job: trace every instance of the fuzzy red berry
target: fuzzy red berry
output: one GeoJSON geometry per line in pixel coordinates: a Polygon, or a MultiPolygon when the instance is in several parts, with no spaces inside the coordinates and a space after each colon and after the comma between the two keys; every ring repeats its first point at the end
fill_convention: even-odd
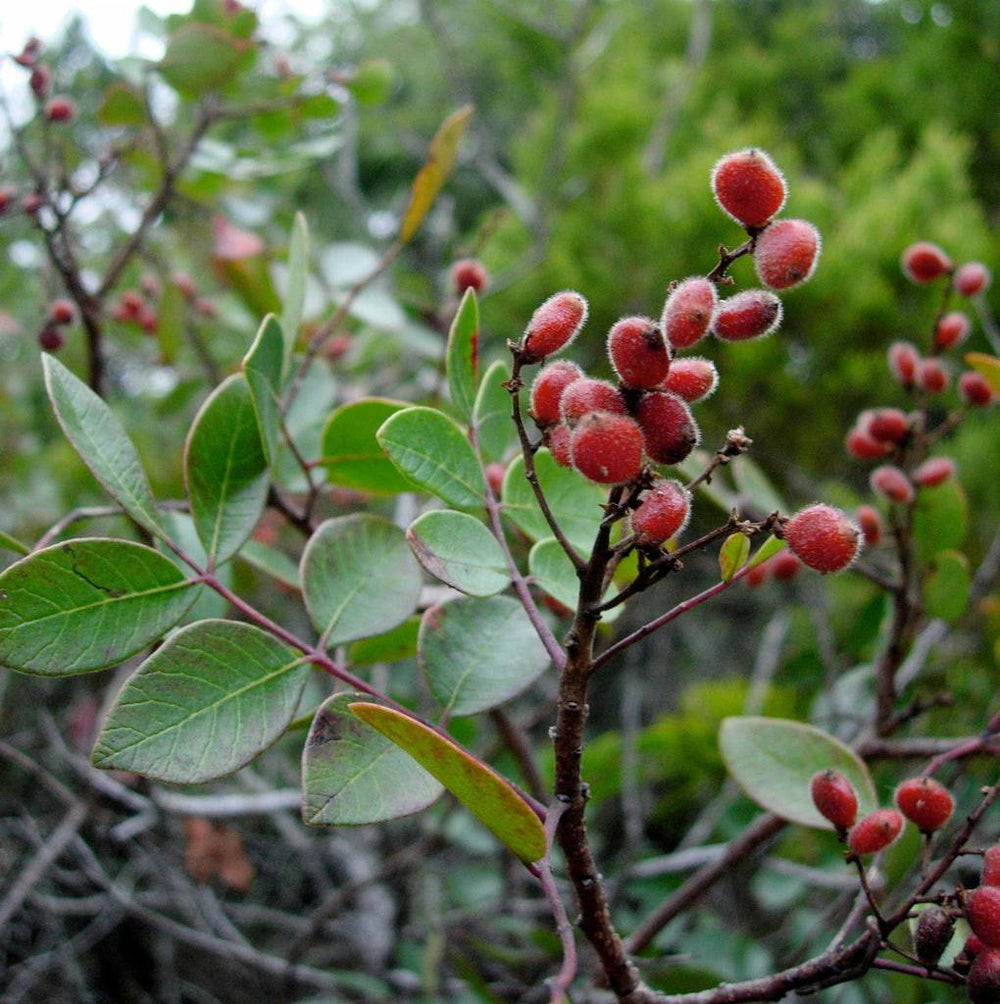
{"type": "Polygon", "coordinates": [[[918,959],[928,966],[936,966],[954,935],[955,919],[939,906],[932,905],[920,913],[914,936],[914,945],[918,959]]]}
{"type": "Polygon", "coordinates": [[[917,367],[920,361],[920,356],[918,351],[912,343],[905,341],[895,341],[888,350],[888,365],[898,381],[905,386],[913,385],[916,375],[917,367]]]}
{"type": "Polygon", "coordinates": [[[562,349],[572,341],[584,324],[587,316],[587,302],[578,292],[564,291],[551,297],[536,309],[526,329],[522,348],[527,361],[537,361],[562,349]]]}
{"type": "Polygon", "coordinates": [[[919,283],[929,283],[950,271],[953,266],[951,259],[939,246],[929,242],[917,242],[904,250],[901,260],[901,265],[904,272],[912,281],[919,283]]]}
{"type": "Polygon", "coordinates": [[[816,504],[800,511],[784,523],[783,534],[790,548],[807,566],[824,574],[839,571],[849,566],[859,553],[862,532],[847,515],[839,510],[824,504],[816,504]]]}
{"type": "Polygon", "coordinates": [[[754,258],[757,275],[763,284],[772,289],[785,290],[805,282],[812,276],[819,258],[821,243],[819,232],[814,226],[806,221],[795,219],[783,219],[770,224],[757,238],[754,250],[754,258]]]}
{"type": "Polygon", "coordinates": [[[487,274],[485,269],[479,261],[474,259],[462,259],[453,264],[451,270],[451,281],[454,292],[459,295],[463,294],[466,290],[471,288],[477,293],[481,292],[485,287],[487,279],[487,274]]]}
{"type": "Polygon", "coordinates": [[[782,315],[782,302],[772,293],[762,290],[748,290],[720,302],[712,319],[712,329],[716,336],[726,341],[734,342],[750,340],[770,334],[779,326],[782,315]]]}
{"type": "Polygon", "coordinates": [[[1000,1000],[1000,950],[993,948],[987,948],[977,954],[967,977],[966,990],[970,1004],[997,1004],[1000,1000]]]}
{"type": "Polygon", "coordinates": [[[652,389],[661,383],[667,376],[670,365],[670,355],[662,333],[656,323],[648,317],[624,317],[614,324],[609,333],[607,343],[608,354],[615,371],[624,385],[639,389],[652,389]]]}
{"type": "Polygon", "coordinates": [[[802,569],[802,563],[794,553],[785,548],[770,560],[771,573],[777,581],[792,581],[802,569]]]}
{"type": "Polygon", "coordinates": [[[971,406],[984,407],[992,402],[994,395],[992,387],[985,377],[977,371],[970,370],[962,374],[959,380],[959,391],[965,403],[971,406]]]}
{"type": "Polygon", "coordinates": [[[760,227],[767,223],[783,206],[786,196],[786,186],[782,174],[767,154],[760,150],[751,148],[729,153],[720,159],[714,167],[711,178],[713,193],[721,208],[735,220],[746,227],[760,227]]]}
{"type": "Polygon", "coordinates": [[[29,80],[29,85],[33,93],[39,98],[43,98],[47,95],[51,85],[51,74],[47,67],[38,64],[31,73],[29,80]]]}
{"type": "Polygon", "coordinates": [[[913,484],[918,487],[932,487],[940,484],[954,476],[956,472],[956,465],[950,458],[938,457],[926,461],[915,470],[912,476],[913,484]]]}
{"type": "Polygon", "coordinates": [[[991,885],[983,885],[972,891],[966,902],[966,915],[973,932],[990,948],[1000,948],[1000,887],[991,885]]]}
{"type": "Polygon", "coordinates": [[[64,338],[61,332],[56,327],[50,326],[45,326],[38,335],[38,341],[41,348],[47,352],[54,353],[59,351],[64,344],[64,338]]]}
{"type": "Polygon", "coordinates": [[[545,441],[554,460],[561,466],[568,468],[572,467],[572,461],[570,445],[571,435],[571,428],[565,424],[559,424],[549,428],[546,432],[545,441]]]}
{"type": "Polygon", "coordinates": [[[907,416],[900,409],[892,408],[884,408],[876,410],[867,420],[867,432],[874,439],[881,442],[898,443],[905,439],[909,429],[909,422],[907,416]]]}
{"type": "Polygon", "coordinates": [[[66,123],[72,121],[76,114],[76,104],[68,97],[60,95],[52,98],[47,102],[44,108],[45,117],[52,123],[66,123]]]}
{"type": "Polygon", "coordinates": [[[872,491],[878,495],[894,503],[901,504],[906,504],[912,501],[914,494],[913,486],[906,474],[900,468],[890,465],[883,465],[872,471],[869,481],[872,491]]]}
{"type": "Polygon", "coordinates": [[[935,831],[946,823],[954,811],[954,799],[944,786],[930,777],[919,777],[906,780],[897,787],[895,794],[895,802],[900,811],[923,832],[928,833],[935,831]]]}
{"type": "Polygon", "coordinates": [[[811,781],[811,794],[814,805],[819,813],[839,830],[846,831],[854,824],[858,809],[858,800],[856,792],[850,781],[841,773],[831,769],[816,772],[811,781]]]}
{"type": "Polygon", "coordinates": [[[935,329],[935,342],[938,347],[943,350],[949,349],[958,345],[965,341],[971,331],[971,323],[969,318],[965,313],[958,311],[952,311],[940,318],[935,329]]]}
{"type": "Polygon", "coordinates": [[[995,886],[1000,886],[1000,845],[994,845],[984,853],[981,877],[981,883],[984,885],[995,886]]]}
{"type": "Polygon", "coordinates": [[[661,319],[661,325],[668,344],[676,349],[688,348],[696,343],[708,332],[718,300],[716,286],[703,277],[693,277],[685,280],[675,287],[666,300],[661,319]]]}
{"type": "Polygon", "coordinates": [[[847,435],[845,439],[845,447],[848,453],[859,459],[866,460],[883,458],[892,448],[891,444],[880,442],[872,438],[864,428],[856,426],[847,435]]]}
{"type": "Polygon", "coordinates": [[[940,393],[948,387],[949,379],[948,371],[938,359],[934,358],[923,359],[918,365],[916,376],[916,384],[925,391],[932,394],[940,393]]]}
{"type": "Polygon", "coordinates": [[[852,854],[858,856],[879,852],[889,846],[899,837],[904,825],[904,820],[900,813],[894,809],[882,809],[874,812],[858,821],[851,829],[848,835],[848,846],[852,854]]]}
{"type": "Polygon", "coordinates": [[[700,441],[700,430],[686,402],[676,395],[666,392],[652,392],[642,398],[635,414],[645,443],[646,452],[657,464],[676,464],[686,458],[700,441]]]}
{"type": "Polygon", "coordinates": [[[63,325],[70,324],[74,319],[76,315],[75,305],[70,301],[65,299],[57,299],[51,304],[49,310],[49,318],[52,324],[63,325]]]}
{"type": "Polygon", "coordinates": [[[638,506],[631,515],[632,529],[638,535],[640,544],[660,544],[674,537],[681,532],[686,525],[690,514],[690,492],[675,480],[656,482],[653,487],[644,493],[638,506]]]}
{"type": "Polygon", "coordinates": [[[864,537],[865,545],[870,546],[876,546],[882,538],[883,530],[882,520],[878,512],[871,505],[861,505],[856,512],[856,516],[864,537]]]}
{"type": "Polygon", "coordinates": [[[620,484],[630,481],[638,475],[642,468],[643,440],[637,424],[630,417],[604,412],[596,412],[583,417],[572,433],[570,443],[573,466],[587,478],[601,484],[620,484]]]}
{"type": "Polygon", "coordinates": [[[963,296],[970,297],[987,289],[990,285],[992,276],[989,269],[982,262],[971,262],[962,265],[956,270],[953,281],[955,290],[963,296]]]}
{"type": "Polygon", "coordinates": [[[602,411],[625,415],[627,409],[621,393],[609,382],[587,377],[581,377],[567,385],[564,389],[560,399],[560,408],[561,420],[571,425],[587,414],[598,411],[602,411]]]}
{"type": "Polygon", "coordinates": [[[557,423],[560,419],[560,400],[564,391],[569,384],[581,378],[584,372],[572,361],[560,360],[545,366],[538,374],[531,388],[531,414],[538,424],[557,423]]]}
{"type": "Polygon", "coordinates": [[[672,362],[666,378],[658,388],[673,393],[690,403],[698,402],[710,396],[717,388],[719,377],[714,363],[699,356],[681,359],[676,359],[672,362]]]}

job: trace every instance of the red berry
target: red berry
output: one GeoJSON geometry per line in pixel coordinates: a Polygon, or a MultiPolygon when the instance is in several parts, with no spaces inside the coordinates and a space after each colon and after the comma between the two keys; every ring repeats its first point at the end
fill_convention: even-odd
{"type": "Polygon", "coordinates": [[[910,385],[915,381],[916,372],[920,359],[919,353],[912,343],[905,341],[895,341],[888,350],[888,357],[889,367],[899,382],[906,387],[910,385]]]}
{"type": "Polygon", "coordinates": [[[554,460],[561,466],[568,468],[572,467],[572,461],[570,445],[571,435],[571,429],[565,424],[559,424],[549,428],[545,435],[545,441],[554,460]]]}
{"type": "Polygon", "coordinates": [[[905,249],[902,256],[901,263],[904,273],[913,281],[919,283],[929,283],[950,271],[953,265],[946,253],[938,246],[929,242],[918,242],[905,249]]]}
{"type": "Polygon", "coordinates": [[[783,581],[790,581],[795,578],[801,569],[802,565],[801,561],[789,549],[783,549],[770,560],[771,572],[776,580],[783,581]]]}
{"type": "Polygon", "coordinates": [[[49,121],[55,123],[66,123],[72,121],[76,114],[76,103],[66,96],[55,96],[46,103],[44,110],[44,114],[49,121]]]}
{"type": "Polygon", "coordinates": [[[769,576],[770,570],[770,561],[765,561],[752,567],[747,573],[745,579],[748,586],[752,588],[756,588],[763,584],[769,576]]]}
{"type": "Polygon", "coordinates": [[[125,318],[129,320],[136,320],[145,307],[145,303],[140,293],[133,290],[127,290],[120,295],[118,303],[125,318]]]}
{"type": "Polygon", "coordinates": [[[1000,1000],[1000,950],[988,948],[976,954],[967,978],[966,990],[970,1004],[997,1004],[1000,1000]]]}
{"type": "Polygon", "coordinates": [[[136,319],[138,323],[145,333],[151,335],[157,332],[159,321],[156,312],[145,307],[136,319]]]}
{"type": "Polygon", "coordinates": [[[975,934],[990,948],[1000,948],[1000,887],[989,885],[983,885],[972,891],[966,902],[966,913],[969,924],[975,934]]]}
{"type": "Polygon", "coordinates": [[[918,487],[930,487],[939,485],[956,474],[956,465],[950,458],[938,457],[926,461],[915,470],[912,476],[913,484],[918,487]]]}
{"type": "Polygon", "coordinates": [[[867,431],[870,437],[881,442],[898,443],[905,439],[909,429],[909,422],[906,415],[901,410],[894,408],[885,408],[875,411],[867,420],[867,431]]]}
{"type": "Polygon", "coordinates": [[[659,389],[672,392],[690,403],[700,401],[710,396],[716,389],[719,378],[717,369],[711,361],[698,357],[673,360],[666,378],[661,384],[659,389]]]}
{"type": "Polygon", "coordinates": [[[858,856],[879,852],[892,844],[899,837],[904,825],[903,817],[894,809],[882,809],[874,812],[858,821],[851,829],[848,835],[848,846],[852,854],[858,856]]]}
{"type": "Polygon", "coordinates": [[[583,417],[572,433],[570,443],[573,466],[587,478],[601,484],[620,484],[630,481],[638,475],[642,468],[643,443],[642,436],[636,423],[630,417],[604,412],[596,412],[583,417]]]}
{"type": "Polygon", "coordinates": [[[926,392],[934,394],[939,393],[947,387],[949,380],[948,372],[940,361],[934,357],[923,360],[918,364],[916,378],[917,385],[926,392]]]}
{"type": "Polygon", "coordinates": [[[850,781],[842,774],[831,769],[816,772],[811,781],[811,794],[814,805],[819,813],[839,830],[847,830],[854,824],[858,809],[858,800],[856,792],[850,781]]]}
{"type": "Polygon", "coordinates": [[[880,515],[871,505],[861,505],[856,512],[856,516],[864,537],[864,541],[867,546],[876,546],[881,539],[883,531],[882,521],[880,515]]]}
{"type": "Polygon", "coordinates": [[[462,259],[453,264],[451,270],[451,280],[454,291],[459,295],[471,288],[477,293],[481,292],[486,285],[487,277],[485,269],[481,263],[474,259],[462,259]]]}
{"type": "Polygon", "coordinates": [[[609,382],[587,377],[581,377],[567,385],[563,390],[560,400],[560,411],[562,420],[572,425],[586,414],[601,411],[624,415],[627,409],[620,392],[609,382]]]}
{"type": "Polygon", "coordinates": [[[970,319],[965,313],[958,311],[953,311],[941,317],[936,326],[935,333],[935,343],[941,349],[949,349],[964,342],[970,333],[971,327],[970,319]]]}
{"type": "Polygon", "coordinates": [[[29,78],[29,85],[34,94],[41,99],[46,96],[51,86],[51,74],[47,67],[38,64],[34,69],[29,78]]]}
{"type": "Polygon", "coordinates": [[[780,323],[782,314],[782,303],[774,294],[761,290],[748,290],[720,302],[712,319],[712,329],[717,337],[729,342],[744,341],[764,336],[774,331],[780,323]]]}
{"type": "Polygon", "coordinates": [[[699,341],[708,331],[718,300],[715,284],[701,277],[694,277],[685,280],[675,287],[666,300],[661,319],[661,325],[668,344],[676,349],[687,348],[699,341]]]}
{"type": "Polygon", "coordinates": [[[711,178],[713,193],[721,208],[736,221],[747,227],[760,227],[767,223],[783,206],[786,195],[785,181],[781,173],[767,154],[760,150],[751,148],[728,154],[720,159],[714,167],[711,178]]]}
{"type": "Polygon", "coordinates": [[[914,936],[914,944],[917,956],[925,965],[933,966],[938,963],[954,934],[955,919],[939,906],[932,905],[920,913],[914,936]]]}
{"type": "Polygon", "coordinates": [[[994,845],[985,852],[983,859],[981,884],[991,886],[1000,886],[1000,845],[994,845]]]}
{"type": "Polygon", "coordinates": [[[609,333],[607,343],[608,353],[613,366],[622,383],[631,388],[652,389],[662,382],[667,376],[670,365],[670,356],[660,328],[650,319],[645,317],[626,317],[615,323],[609,333]]]}
{"type": "Polygon", "coordinates": [[[506,470],[505,466],[501,463],[494,462],[487,465],[485,471],[486,479],[487,483],[494,494],[499,497],[502,491],[502,487],[506,470]]]}
{"type": "Polygon", "coordinates": [[[676,395],[665,392],[653,392],[644,396],[638,405],[636,416],[645,444],[646,453],[658,464],[676,464],[686,458],[700,441],[700,430],[686,402],[676,395]]]}
{"type": "Polygon", "coordinates": [[[560,422],[560,400],[566,387],[583,376],[582,370],[574,362],[562,360],[546,365],[538,374],[531,388],[531,414],[536,422],[542,424],[560,422]]]}
{"type": "Polygon", "coordinates": [[[42,42],[36,37],[29,37],[24,46],[21,53],[13,57],[15,62],[26,68],[31,68],[36,64],[37,59],[43,48],[42,42]]]}
{"type": "Polygon", "coordinates": [[[977,371],[970,370],[962,374],[959,380],[959,390],[964,402],[970,406],[986,406],[992,402],[994,395],[991,385],[983,375],[977,371]]]}
{"type": "Polygon", "coordinates": [[[38,335],[38,339],[40,347],[47,352],[54,353],[59,351],[62,347],[64,343],[64,338],[61,332],[57,328],[50,326],[45,326],[38,335]]]}
{"type": "Polygon", "coordinates": [[[987,289],[990,285],[992,276],[989,269],[982,262],[971,262],[962,265],[956,271],[954,277],[954,288],[963,296],[970,297],[987,289]]]}
{"type": "Polygon", "coordinates": [[[154,299],[160,295],[161,289],[159,279],[151,273],[148,273],[142,277],[141,284],[144,294],[154,299]]]}
{"type": "Polygon", "coordinates": [[[196,287],[194,282],[191,277],[184,273],[180,272],[174,272],[171,279],[176,288],[188,299],[193,299],[196,294],[196,287]]]}
{"type": "Polygon", "coordinates": [[[560,350],[570,343],[582,327],[587,317],[587,302],[580,294],[572,291],[564,291],[551,297],[536,309],[526,329],[523,344],[523,351],[528,361],[537,361],[560,350]]]}
{"type": "Polygon", "coordinates": [[[923,832],[928,833],[935,831],[945,824],[952,815],[954,808],[954,800],[950,793],[940,783],[929,777],[907,779],[896,788],[895,801],[901,812],[923,832]]]}
{"type": "Polygon", "coordinates": [[[65,325],[71,323],[76,315],[75,305],[70,301],[65,299],[58,299],[51,304],[49,310],[49,318],[52,323],[58,325],[65,325]]]}
{"type": "Polygon", "coordinates": [[[862,460],[878,459],[890,452],[892,448],[890,444],[877,441],[870,436],[865,429],[856,426],[848,434],[845,440],[845,447],[852,456],[862,460]]]}
{"type": "Polygon", "coordinates": [[[806,221],[795,219],[783,219],[770,224],[757,238],[754,250],[754,258],[757,275],[763,284],[772,289],[782,290],[791,288],[808,280],[814,272],[819,256],[821,245],[819,232],[814,226],[806,221]]]}
{"type": "Polygon", "coordinates": [[[675,480],[656,482],[653,487],[644,493],[638,506],[631,515],[633,529],[643,544],[660,544],[674,537],[681,532],[686,525],[690,514],[690,492],[675,480]]]}
{"type": "Polygon", "coordinates": [[[861,530],[841,511],[824,504],[816,504],[800,511],[785,522],[783,533],[790,548],[807,566],[824,574],[839,571],[849,566],[860,552],[861,530]]]}
{"type": "Polygon", "coordinates": [[[904,472],[897,467],[890,465],[883,465],[872,471],[869,481],[872,491],[891,502],[899,504],[906,504],[912,501],[914,496],[913,486],[904,472]]]}

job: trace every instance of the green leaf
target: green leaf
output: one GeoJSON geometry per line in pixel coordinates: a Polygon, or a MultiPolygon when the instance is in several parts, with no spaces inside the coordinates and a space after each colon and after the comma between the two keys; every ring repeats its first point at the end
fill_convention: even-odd
{"type": "Polygon", "coordinates": [[[496,361],[488,368],[480,383],[473,409],[473,421],[476,431],[479,452],[485,463],[503,461],[514,435],[515,428],[511,416],[511,401],[509,392],[503,385],[509,378],[508,367],[501,361],[496,361]]]}
{"type": "Polygon", "coordinates": [[[412,616],[398,626],[383,634],[352,643],[348,650],[348,661],[352,666],[368,665],[378,663],[391,663],[416,657],[420,616],[412,616]]]}
{"type": "Polygon", "coordinates": [[[158,306],[156,335],[160,349],[160,359],[163,364],[174,364],[181,344],[186,318],[187,303],[183,293],[174,283],[169,283],[163,290],[158,306]]]}
{"type": "Polygon", "coordinates": [[[14,537],[0,530],[0,549],[23,555],[30,554],[30,548],[14,537]]]}
{"type": "Polygon", "coordinates": [[[203,23],[187,23],[171,34],[163,58],[158,64],[159,72],[173,88],[184,95],[194,97],[219,88],[230,82],[237,71],[245,67],[254,50],[252,43],[241,40],[214,26],[203,23]]]}
{"type": "Polygon", "coordinates": [[[811,798],[811,779],[818,771],[831,768],[844,774],[857,790],[861,814],[866,814],[878,808],[878,801],[867,766],[849,747],[816,727],[790,720],[746,716],[726,719],[722,722],[719,737],[721,753],[730,773],[749,796],[762,807],[792,822],[825,829],[834,828],[816,809],[811,798]]]}
{"type": "Polygon", "coordinates": [[[143,124],[146,118],[146,110],[141,94],[135,87],[123,82],[117,82],[108,87],[104,92],[96,115],[98,122],[106,126],[130,126],[143,124]]]}
{"type": "Polygon", "coordinates": [[[442,784],[503,843],[525,862],[539,861],[545,854],[546,844],[543,827],[535,812],[507,780],[467,752],[451,739],[436,732],[426,725],[398,711],[371,703],[352,703],[349,710],[407,752],[442,784]]]}
{"type": "Polygon", "coordinates": [[[126,770],[165,782],[193,784],[227,775],[246,765],[280,737],[295,714],[309,671],[303,656],[258,627],[233,621],[204,620],[180,629],[137,670],[120,691],[103,725],[93,753],[93,763],[100,768],[126,770]]]}
{"type": "Polygon", "coordinates": [[[958,620],[967,606],[971,585],[968,560],[965,555],[955,550],[946,550],[936,553],[931,561],[928,573],[923,585],[923,599],[925,612],[928,616],[950,621],[958,620]]]}
{"type": "Polygon", "coordinates": [[[322,432],[322,463],[331,484],[375,494],[394,494],[417,490],[417,486],[398,471],[395,465],[387,458],[376,437],[378,431],[388,418],[408,408],[407,404],[379,398],[366,398],[338,407],[330,416],[322,432]]]}
{"type": "Polygon", "coordinates": [[[36,675],[61,676],[96,670],[122,662],[152,643],[179,621],[194,600],[197,590],[172,561],[147,546],[121,540],[91,538],[68,541],[35,552],[8,567],[0,576],[0,664],[36,675]]]}
{"type": "MultiPolygon", "coordinates": [[[[547,537],[537,542],[529,553],[529,569],[532,577],[537,585],[553,598],[571,610],[575,610],[578,603],[580,581],[576,571],[559,542],[552,537],[547,537]]],[[[613,623],[624,610],[624,605],[619,605],[604,613],[601,619],[606,623],[613,623]]]]}
{"type": "Polygon", "coordinates": [[[754,554],[749,563],[750,568],[756,567],[775,555],[786,546],[785,541],[774,536],[770,535],[760,546],[754,554]]]}
{"type": "Polygon", "coordinates": [[[258,540],[251,538],[240,548],[239,556],[251,566],[296,591],[300,590],[299,573],[298,568],[294,561],[285,553],[258,540]]]}
{"type": "Polygon", "coordinates": [[[733,477],[744,506],[751,508],[763,516],[775,511],[783,512],[787,511],[787,507],[769,479],[758,465],[748,457],[744,455],[736,458],[731,462],[733,477]]]}
{"type": "Polygon", "coordinates": [[[450,586],[468,595],[484,597],[500,592],[510,584],[510,578],[502,549],[488,529],[475,516],[448,510],[436,510],[424,514],[411,525],[406,535],[414,554],[427,571],[450,586]]]}
{"type": "Polygon", "coordinates": [[[309,253],[310,243],[308,226],[305,216],[300,212],[296,212],[288,251],[288,272],[281,323],[284,334],[284,343],[283,370],[287,370],[297,339],[302,316],[309,266],[309,253]]]}
{"type": "Polygon", "coordinates": [[[43,353],[43,366],[47,391],[60,425],[73,447],[96,479],[139,525],[153,533],[162,536],[151,488],[135,448],[118,419],[103,400],[52,356],[43,353]]]}
{"type": "Polygon", "coordinates": [[[964,355],[965,362],[982,374],[990,385],[995,395],[1000,396],[1000,358],[979,352],[971,352],[964,355]]]}
{"type": "Polygon", "coordinates": [[[280,413],[280,402],[284,356],[282,326],[273,315],[267,315],[264,319],[252,344],[242,362],[242,369],[248,385],[265,457],[269,465],[275,461],[280,413]]]}
{"type": "Polygon", "coordinates": [[[358,65],[352,78],[346,86],[354,95],[359,105],[364,108],[373,107],[383,102],[389,95],[396,80],[396,72],[392,62],[383,58],[371,58],[365,60],[358,65]]]}
{"type": "Polygon", "coordinates": [[[414,179],[409,203],[404,215],[398,239],[401,244],[407,242],[418,229],[451,171],[457,153],[458,145],[474,109],[468,105],[451,114],[440,126],[431,143],[427,159],[414,179]]]}
{"type": "Polygon", "coordinates": [[[308,825],[357,825],[380,822],[419,812],[431,805],[442,793],[444,787],[405,751],[350,712],[349,707],[364,698],[361,694],[341,693],[327,699],[318,709],[311,725],[302,758],[302,817],[308,825]]]}
{"type": "MultiPolygon", "coordinates": [[[[542,449],[535,455],[535,465],[540,484],[554,516],[568,539],[579,551],[590,553],[603,512],[600,506],[606,499],[606,492],[574,470],[559,466],[552,458],[547,449],[542,449]]],[[[523,457],[517,456],[507,468],[503,486],[504,513],[530,538],[536,540],[551,536],[552,532],[536,502],[534,494],[525,476],[523,457]]]]}
{"type": "Polygon", "coordinates": [[[721,547],[719,555],[719,562],[722,581],[727,582],[731,580],[736,573],[747,561],[750,551],[750,540],[746,535],[736,532],[728,536],[721,547]]]}
{"type": "Polygon", "coordinates": [[[268,490],[268,471],[250,389],[242,375],[234,374],[216,388],[201,408],[190,431],[185,450],[185,473],[192,515],[199,535],[212,561],[220,565],[237,552],[250,535],[263,512],[268,490]]]}
{"type": "Polygon", "coordinates": [[[474,289],[469,288],[465,292],[450,329],[446,351],[446,373],[452,402],[464,418],[471,418],[479,369],[479,329],[480,325],[478,303],[474,289]]]}
{"type": "Polygon", "coordinates": [[[330,646],[382,633],[402,623],[414,610],[418,602],[422,583],[420,568],[409,549],[403,531],[382,518],[364,513],[326,520],[306,544],[300,567],[305,603],[324,644],[330,646]]]}
{"type": "Polygon", "coordinates": [[[377,432],[377,440],[399,471],[423,489],[437,496],[451,506],[462,509],[475,508],[481,505],[485,488],[481,468],[468,439],[456,423],[439,411],[426,407],[413,407],[399,412],[388,419],[377,432]]]}
{"type": "Polygon", "coordinates": [[[461,598],[429,608],[423,616],[418,644],[418,651],[421,667],[433,693],[449,715],[457,717],[472,715],[504,703],[531,685],[549,666],[549,657],[519,602],[509,597],[498,596],[489,598],[461,598]]]}
{"type": "Polygon", "coordinates": [[[939,551],[959,548],[965,539],[968,522],[968,503],[963,489],[958,479],[952,478],[940,485],[919,490],[914,507],[913,529],[915,542],[924,561],[928,560],[939,551]]]}

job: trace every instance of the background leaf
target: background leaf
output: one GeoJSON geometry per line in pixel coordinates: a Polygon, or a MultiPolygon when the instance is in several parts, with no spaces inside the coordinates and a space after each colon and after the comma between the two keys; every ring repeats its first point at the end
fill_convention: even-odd
{"type": "Polygon", "coordinates": [[[471,418],[479,370],[479,330],[480,324],[478,303],[475,291],[469,287],[465,292],[450,329],[446,351],[446,373],[452,402],[465,419],[471,418]]]}
{"type": "Polygon", "coordinates": [[[485,463],[503,461],[514,438],[515,429],[511,416],[511,401],[509,392],[503,385],[509,378],[509,369],[503,361],[496,361],[486,370],[477,392],[473,413],[473,420],[476,430],[479,452],[485,463]]]}
{"type": "Polygon", "coordinates": [[[498,542],[482,522],[470,515],[449,510],[436,510],[423,514],[407,530],[406,535],[414,554],[427,571],[445,583],[468,595],[483,597],[500,592],[509,585],[510,580],[504,555],[498,542]]]}
{"type": "Polygon", "coordinates": [[[957,620],[962,614],[967,606],[971,585],[971,580],[968,560],[964,554],[954,550],[946,550],[937,553],[933,558],[923,585],[923,598],[925,613],[929,616],[951,621],[957,620]]]}
{"type": "Polygon", "coordinates": [[[160,73],[175,90],[192,97],[217,89],[229,83],[235,73],[246,64],[253,51],[252,44],[238,39],[214,26],[203,23],[190,23],[184,25],[171,34],[163,58],[157,65],[160,73]]]}
{"type": "Polygon", "coordinates": [[[296,212],[294,219],[288,254],[288,270],[281,321],[281,328],[284,335],[283,364],[282,371],[286,372],[296,344],[301,321],[309,269],[310,238],[307,222],[303,212],[296,212]]]}
{"type": "Polygon", "coordinates": [[[265,458],[269,465],[274,462],[280,421],[281,389],[283,362],[283,347],[282,326],[273,315],[268,315],[264,319],[251,346],[242,361],[242,369],[249,388],[265,458]]]}
{"type": "MultiPolygon", "coordinates": [[[[529,570],[537,585],[549,595],[569,609],[576,610],[579,596],[579,579],[575,569],[559,543],[552,536],[536,542],[529,553],[529,570]]],[[[602,623],[612,623],[619,617],[625,608],[624,603],[609,610],[602,615],[602,623]]],[[[614,593],[610,588],[605,594],[605,598],[614,593]]]]}
{"type": "Polygon", "coordinates": [[[913,531],[918,550],[923,559],[927,560],[940,551],[960,548],[965,538],[968,525],[968,505],[964,490],[957,478],[951,478],[939,486],[919,489],[914,507],[913,531]]]}

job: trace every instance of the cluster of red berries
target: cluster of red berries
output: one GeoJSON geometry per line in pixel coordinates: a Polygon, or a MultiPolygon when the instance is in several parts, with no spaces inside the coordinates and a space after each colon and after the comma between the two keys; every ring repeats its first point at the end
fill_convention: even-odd
{"type": "MultiPolygon", "coordinates": [[[[141,279],[141,290],[131,289],[123,291],[119,296],[112,310],[112,317],[115,321],[137,327],[147,334],[154,335],[157,331],[160,319],[154,303],[162,293],[160,281],[151,273],[141,279]]],[[[191,304],[194,310],[203,317],[215,317],[217,312],[215,305],[209,300],[198,296],[196,287],[192,279],[184,273],[176,272],[171,277],[171,281],[191,304]]]]}
{"type": "Polygon", "coordinates": [[[43,114],[48,121],[55,123],[69,123],[76,117],[77,109],[75,102],[66,95],[56,95],[47,99],[51,86],[51,74],[48,68],[39,62],[43,46],[39,39],[33,37],[28,39],[20,53],[12,57],[15,63],[30,71],[29,86],[39,102],[45,102],[42,108],[43,114]]]}
{"type": "Polygon", "coordinates": [[[1000,999],[1000,844],[988,849],[984,854],[980,885],[964,898],[965,915],[972,931],[955,963],[955,968],[968,966],[967,989],[971,1004],[993,1004],[1000,999]]]}
{"type": "Polygon", "coordinates": [[[59,351],[64,344],[64,337],[60,329],[72,323],[76,317],[76,309],[73,303],[66,299],[57,299],[49,305],[46,318],[38,336],[39,345],[45,351],[52,353],[59,351]]]}

